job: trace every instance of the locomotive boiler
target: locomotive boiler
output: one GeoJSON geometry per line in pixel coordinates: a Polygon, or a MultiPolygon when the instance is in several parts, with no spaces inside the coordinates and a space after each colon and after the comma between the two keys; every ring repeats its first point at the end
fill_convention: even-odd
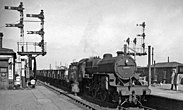
{"type": "MultiPolygon", "coordinates": [[[[77,63],[77,68],[75,73],[76,73],[75,77],[77,82],[79,83],[80,92],[83,93],[87,94],[94,98],[96,98],[100,100],[110,102],[119,103],[120,106],[129,106],[129,103],[134,103],[131,105],[137,105],[141,104],[142,100],[146,95],[150,94],[150,88],[149,90],[147,85],[142,85],[139,81],[139,77],[136,72],[137,66],[135,60],[130,56],[125,54],[121,51],[117,51],[117,56],[113,57],[112,54],[104,54],[102,59],[98,57],[85,58],[81,60],[77,63]],[[132,98],[132,96],[136,98],[134,101],[132,98]]],[[[71,69],[72,64],[71,63],[70,67],[71,69]]],[[[76,65],[73,65],[74,66],[76,67],[76,65]]]]}
{"type": "Polygon", "coordinates": [[[124,108],[133,107],[138,107],[142,105],[145,100],[145,96],[149,95],[151,91],[150,90],[147,85],[143,85],[139,80],[139,76],[136,72],[137,68],[137,65],[135,61],[131,56],[126,54],[125,52],[119,51],[118,51],[116,56],[111,56],[113,55],[108,53],[103,55],[103,58],[96,57],[84,58],[82,59],[78,62],[74,62],[70,64],[69,69],[52,70],[38,70],[37,73],[37,78],[42,81],[49,83],[55,86],[72,92],[77,93],[80,95],[86,95],[103,102],[109,102],[124,108]],[[68,70],[68,74],[66,74],[67,70],[68,70]],[[78,85],[78,87],[75,86],[78,85]]]}

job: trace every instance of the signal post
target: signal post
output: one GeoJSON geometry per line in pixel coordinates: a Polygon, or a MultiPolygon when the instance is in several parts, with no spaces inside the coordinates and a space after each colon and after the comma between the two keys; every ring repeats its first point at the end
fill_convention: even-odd
{"type": "Polygon", "coordinates": [[[139,34],[136,36],[140,37],[141,43],[141,47],[140,48],[136,48],[137,42],[137,38],[134,38],[133,41],[133,48],[130,48],[130,38],[127,38],[126,40],[127,46],[126,47],[127,51],[127,55],[131,55],[135,57],[137,55],[138,56],[142,56],[147,55],[146,51],[144,50],[146,49],[145,46],[145,35],[146,37],[145,32],[145,27],[146,25],[144,21],[142,24],[137,24],[137,26],[141,26],[142,28],[142,34],[139,34]],[[141,51],[136,50],[138,49],[141,51]],[[132,51],[134,52],[129,52],[132,51]]]}
{"type": "MultiPolygon", "coordinates": [[[[141,26],[142,28],[142,33],[137,35],[137,37],[140,37],[141,46],[140,51],[141,49],[140,53],[139,50],[138,52],[136,46],[137,42],[137,38],[134,38],[133,42],[134,46],[132,50],[132,48],[130,48],[129,44],[130,46],[130,38],[127,38],[126,41],[127,45],[124,46],[124,51],[125,49],[127,53],[125,54],[134,56],[134,60],[136,57],[136,55],[141,56],[147,55],[146,51],[144,50],[146,50],[145,45],[145,41],[144,43],[145,39],[145,35],[146,37],[145,31],[145,27],[146,25],[144,21],[142,24],[137,24],[137,26],[141,26]],[[129,52],[132,51],[134,52],[129,52]]],[[[148,85],[151,86],[151,46],[148,46],[148,68],[149,72],[148,77],[148,85]]]]}
{"type": "Polygon", "coordinates": [[[6,24],[6,27],[16,27],[20,28],[20,32],[21,42],[18,42],[18,49],[17,53],[21,56],[21,65],[22,63],[21,70],[21,76],[22,86],[25,87],[26,83],[24,79],[28,79],[32,76],[34,79],[36,76],[36,57],[40,55],[44,56],[47,53],[45,48],[46,44],[44,41],[44,14],[43,10],[38,14],[27,14],[26,17],[31,17],[40,19],[40,21],[36,21],[36,22],[40,22],[41,28],[40,30],[36,31],[27,31],[27,34],[37,34],[41,36],[41,41],[39,42],[25,42],[24,39],[24,15],[23,10],[24,10],[23,6],[23,2],[20,2],[20,5],[18,7],[6,6],[5,5],[5,9],[10,10],[18,10],[16,11],[20,12],[20,19],[19,23],[15,24],[6,24]],[[34,61],[34,63],[32,66],[32,61],[34,61]],[[27,57],[22,57],[22,56],[26,56],[27,57]]]}

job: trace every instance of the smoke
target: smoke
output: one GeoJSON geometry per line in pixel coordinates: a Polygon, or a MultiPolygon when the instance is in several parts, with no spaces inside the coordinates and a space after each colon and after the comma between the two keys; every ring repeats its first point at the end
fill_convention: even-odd
{"type": "Polygon", "coordinates": [[[85,29],[84,28],[83,36],[81,38],[81,44],[83,44],[83,51],[85,52],[89,52],[93,54],[97,54],[98,52],[97,53],[97,48],[99,44],[98,40],[97,39],[98,36],[96,36],[97,34],[97,32],[102,21],[102,16],[100,12],[98,12],[94,14],[90,17],[85,29]]]}

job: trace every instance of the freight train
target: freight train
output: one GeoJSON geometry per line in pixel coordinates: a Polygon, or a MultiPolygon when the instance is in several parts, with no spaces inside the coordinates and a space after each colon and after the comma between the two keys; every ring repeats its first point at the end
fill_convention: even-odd
{"type": "Polygon", "coordinates": [[[140,81],[139,80],[139,76],[136,72],[137,68],[137,65],[134,59],[130,56],[121,51],[117,51],[117,56],[113,57],[112,54],[105,54],[104,53],[103,58],[95,57],[86,58],[82,59],[78,62],[75,62],[71,63],[68,69],[68,73],[67,74],[65,73],[67,70],[38,70],[37,73],[37,78],[43,81],[48,81],[54,85],[59,86],[63,85],[71,90],[71,86],[73,83],[78,84],[79,94],[84,94],[93,97],[94,99],[98,99],[105,102],[117,103],[119,107],[125,107],[123,108],[133,107],[137,107],[142,106],[142,102],[145,101],[145,97],[150,94],[150,90],[147,85],[142,85],[140,81]]]}

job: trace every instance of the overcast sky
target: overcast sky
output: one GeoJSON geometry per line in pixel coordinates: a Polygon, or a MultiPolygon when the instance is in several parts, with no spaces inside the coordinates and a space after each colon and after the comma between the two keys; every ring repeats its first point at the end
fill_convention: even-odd
{"type": "MultiPolygon", "coordinates": [[[[114,57],[117,51],[122,50],[125,40],[129,37],[133,39],[142,32],[142,28],[135,25],[146,21],[146,38],[145,40],[146,46],[151,45],[154,49],[156,62],[166,62],[169,55],[171,61],[175,61],[183,63],[183,53],[182,49],[183,45],[183,0],[43,0],[0,0],[0,32],[4,32],[3,47],[8,48],[12,48],[17,53],[17,42],[21,41],[19,29],[3,27],[6,23],[18,23],[19,17],[19,13],[15,11],[4,10],[4,6],[18,6],[21,1],[24,3],[24,14],[38,14],[43,8],[45,16],[45,40],[47,43],[47,54],[44,56],[37,56],[38,68],[49,68],[50,63],[53,67],[56,65],[69,65],[70,62],[79,60],[85,57],[89,57],[95,55],[102,57],[104,53],[112,53],[114,57]]],[[[25,23],[25,41],[35,41],[39,42],[41,38],[39,35],[27,35],[26,31],[31,30],[39,31],[40,27],[40,23],[25,23]]],[[[139,66],[143,66],[147,65],[147,56],[142,57],[137,57],[137,63],[139,66]]],[[[37,19],[32,19],[25,17],[26,20],[39,20],[37,19]]]]}

